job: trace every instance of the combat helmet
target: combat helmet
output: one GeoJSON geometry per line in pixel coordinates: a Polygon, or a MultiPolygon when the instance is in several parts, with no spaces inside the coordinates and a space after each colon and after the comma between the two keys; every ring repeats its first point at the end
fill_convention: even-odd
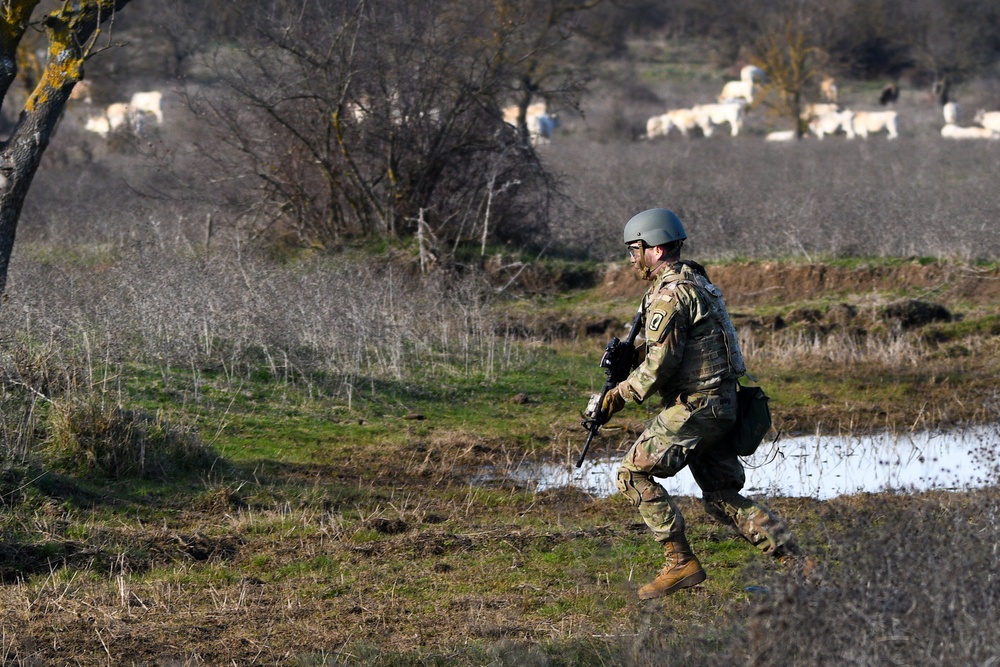
{"type": "Polygon", "coordinates": [[[624,241],[626,245],[639,241],[643,242],[645,246],[652,247],[666,244],[675,241],[686,239],[686,233],[679,217],[672,211],[661,208],[655,208],[638,213],[627,222],[624,229],[624,241]]]}

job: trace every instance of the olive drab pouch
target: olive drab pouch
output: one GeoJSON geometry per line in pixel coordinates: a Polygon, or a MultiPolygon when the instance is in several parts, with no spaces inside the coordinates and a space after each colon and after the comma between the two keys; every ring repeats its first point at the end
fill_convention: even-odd
{"type": "Polygon", "coordinates": [[[749,456],[755,452],[772,425],[772,419],[769,407],[769,398],[761,387],[737,385],[737,419],[731,440],[731,447],[738,456],[749,456]]]}

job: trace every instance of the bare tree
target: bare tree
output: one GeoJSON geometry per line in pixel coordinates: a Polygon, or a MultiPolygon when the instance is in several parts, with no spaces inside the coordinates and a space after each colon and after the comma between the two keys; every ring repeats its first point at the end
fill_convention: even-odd
{"type": "Polygon", "coordinates": [[[527,144],[529,136],[526,120],[527,110],[537,96],[550,101],[561,101],[576,108],[584,83],[581,74],[587,59],[588,48],[578,48],[575,38],[581,29],[580,22],[585,13],[601,4],[604,0],[555,0],[540,3],[529,0],[495,0],[495,19],[493,35],[499,63],[508,70],[510,94],[518,107],[517,126],[523,141],[527,144]]]}
{"type": "Polygon", "coordinates": [[[0,104],[7,100],[10,90],[18,75],[18,48],[27,30],[37,30],[45,35],[47,42],[47,59],[37,83],[29,95],[9,137],[0,143],[0,295],[5,290],[9,263],[22,207],[41,159],[75,85],[83,78],[85,61],[97,52],[101,35],[99,26],[112,19],[130,0],[81,0],[77,2],[59,4],[58,8],[33,16],[41,0],[5,0],[0,9],[0,104]]]}
{"type": "Polygon", "coordinates": [[[762,103],[775,114],[792,122],[798,139],[806,132],[810,118],[803,117],[804,94],[817,76],[812,62],[816,50],[811,44],[801,20],[794,15],[785,17],[780,24],[764,31],[754,47],[754,61],[766,72],[767,81],[762,88],[762,103]]]}

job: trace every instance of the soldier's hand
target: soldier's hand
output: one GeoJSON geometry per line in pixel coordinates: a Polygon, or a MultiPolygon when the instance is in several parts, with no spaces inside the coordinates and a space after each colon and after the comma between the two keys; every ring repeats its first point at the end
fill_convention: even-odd
{"type": "Polygon", "coordinates": [[[618,388],[617,386],[606,393],[600,409],[604,415],[609,418],[624,407],[626,401],[622,396],[618,388]]]}

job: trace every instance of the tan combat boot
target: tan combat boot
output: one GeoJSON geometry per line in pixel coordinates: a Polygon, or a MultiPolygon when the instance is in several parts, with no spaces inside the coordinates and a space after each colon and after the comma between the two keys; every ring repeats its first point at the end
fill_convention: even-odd
{"type": "Polygon", "coordinates": [[[639,599],[648,599],[662,597],[681,589],[697,585],[705,580],[707,575],[697,559],[692,552],[686,539],[683,535],[680,539],[664,544],[666,564],[658,577],[648,584],[639,589],[638,594],[639,599]]]}

